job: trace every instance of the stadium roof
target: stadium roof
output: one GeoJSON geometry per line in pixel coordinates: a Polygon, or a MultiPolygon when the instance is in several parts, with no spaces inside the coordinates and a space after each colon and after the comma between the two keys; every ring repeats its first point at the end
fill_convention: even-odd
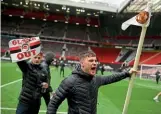
{"type": "MultiPolygon", "coordinates": [[[[61,12],[73,14],[93,16],[99,16],[99,14],[114,13],[121,13],[119,12],[128,13],[134,13],[138,12],[142,10],[146,7],[147,2],[151,1],[149,0],[2,0],[1,3],[2,4],[7,6],[11,6],[16,7],[33,9],[50,11],[51,12],[61,12]]],[[[161,0],[151,0],[152,4],[153,2],[152,9],[152,13],[161,13],[161,0]]]]}
{"type": "MultiPolygon", "coordinates": [[[[110,12],[119,13],[123,11],[124,12],[138,12],[142,10],[146,7],[147,2],[151,1],[150,0],[31,0],[29,1],[34,1],[48,3],[55,4],[66,5],[80,7],[92,9],[106,11],[110,12]]],[[[161,0],[151,0],[152,4],[153,2],[152,11],[153,12],[161,12],[161,0]]]]}
{"type": "MultiPolygon", "coordinates": [[[[125,8],[124,12],[138,12],[144,9],[145,9],[146,5],[149,0],[133,0],[130,4],[130,5],[125,8]]],[[[160,12],[161,14],[161,0],[151,0],[152,4],[153,2],[152,8],[152,12],[160,12]]]]}

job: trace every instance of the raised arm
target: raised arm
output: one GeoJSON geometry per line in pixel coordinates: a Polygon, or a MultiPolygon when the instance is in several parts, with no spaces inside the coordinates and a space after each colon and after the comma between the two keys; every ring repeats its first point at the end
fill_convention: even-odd
{"type": "Polygon", "coordinates": [[[117,82],[128,77],[130,77],[130,73],[128,72],[121,72],[123,73],[119,73],[113,74],[109,76],[100,76],[96,77],[96,81],[98,85],[99,86],[108,84],[112,83],[117,82]]]}
{"type": "Polygon", "coordinates": [[[51,99],[48,106],[47,113],[48,114],[56,114],[57,110],[60,105],[64,100],[66,98],[68,98],[66,97],[70,94],[70,90],[71,91],[73,87],[74,81],[71,77],[70,77],[66,78],[66,79],[62,81],[60,85],[51,99]]]}
{"type": "Polygon", "coordinates": [[[21,61],[17,62],[17,64],[22,72],[24,73],[27,72],[28,65],[27,61],[23,60],[25,61],[21,61]]]}

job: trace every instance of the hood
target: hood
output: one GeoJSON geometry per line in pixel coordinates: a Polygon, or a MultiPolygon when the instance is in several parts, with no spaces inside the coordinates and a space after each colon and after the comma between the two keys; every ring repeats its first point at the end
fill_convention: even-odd
{"type": "Polygon", "coordinates": [[[87,79],[91,80],[94,76],[91,75],[86,73],[81,69],[81,65],[80,64],[76,64],[75,68],[72,73],[72,74],[76,74],[81,77],[87,79]]]}
{"type": "Polygon", "coordinates": [[[55,56],[53,52],[48,52],[44,55],[46,56],[44,57],[48,65],[49,64],[50,65],[52,63],[53,59],[55,56]]]}

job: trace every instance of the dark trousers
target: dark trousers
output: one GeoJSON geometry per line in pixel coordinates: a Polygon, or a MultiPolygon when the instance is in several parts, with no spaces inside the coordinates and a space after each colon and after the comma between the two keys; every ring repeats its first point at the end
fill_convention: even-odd
{"type": "Polygon", "coordinates": [[[46,105],[47,107],[50,101],[50,93],[48,92],[46,92],[42,94],[43,97],[45,101],[46,105]]]}
{"type": "Polygon", "coordinates": [[[64,69],[60,69],[60,77],[63,72],[63,78],[64,76],[64,69]]]}
{"type": "Polygon", "coordinates": [[[34,100],[29,104],[25,104],[20,101],[19,102],[17,107],[16,114],[38,114],[39,112],[40,107],[41,103],[40,99],[36,100],[34,100]]]}
{"type": "Polygon", "coordinates": [[[104,75],[104,70],[101,70],[101,74],[104,75]]]}
{"type": "Polygon", "coordinates": [[[159,82],[160,77],[157,77],[156,80],[157,85],[159,82]]]}

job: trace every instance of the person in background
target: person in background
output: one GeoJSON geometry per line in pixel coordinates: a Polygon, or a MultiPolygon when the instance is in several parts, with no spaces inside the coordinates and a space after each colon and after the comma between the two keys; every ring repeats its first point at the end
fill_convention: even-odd
{"type": "Polygon", "coordinates": [[[159,96],[161,96],[161,92],[159,92],[153,99],[154,101],[159,102],[159,96]]]}
{"type": "Polygon", "coordinates": [[[60,65],[60,77],[63,76],[64,78],[64,70],[65,64],[63,59],[61,59],[60,62],[59,67],[60,65]]]}
{"type": "Polygon", "coordinates": [[[105,68],[103,64],[101,67],[101,74],[104,75],[105,68]]]}
{"type": "Polygon", "coordinates": [[[47,75],[42,75],[41,79],[39,79],[43,82],[49,83],[47,84],[49,85],[48,88],[46,88],[42,89],[41,93],[42,91],[42,97],[44,98],[46,105],[47,106],[48,106],[50,99],[50,93],[54,91],[53,90],[50,84],[51,84],[50,81],[51,83],[51,79],[50,66],[53,61],[55,56],[53,52],[47,52],[44,57],[44,59],[42,63],[41,62],[41,66],[43,69],[41,70],[45,70],[47,73],[47,75]]]}
{"type": "Polygon", "coordinates": [[[156,83],[159,84],[160,76],[161,74],[158,69],[156,73],[155,72],[156,78],[156,83]]]}

